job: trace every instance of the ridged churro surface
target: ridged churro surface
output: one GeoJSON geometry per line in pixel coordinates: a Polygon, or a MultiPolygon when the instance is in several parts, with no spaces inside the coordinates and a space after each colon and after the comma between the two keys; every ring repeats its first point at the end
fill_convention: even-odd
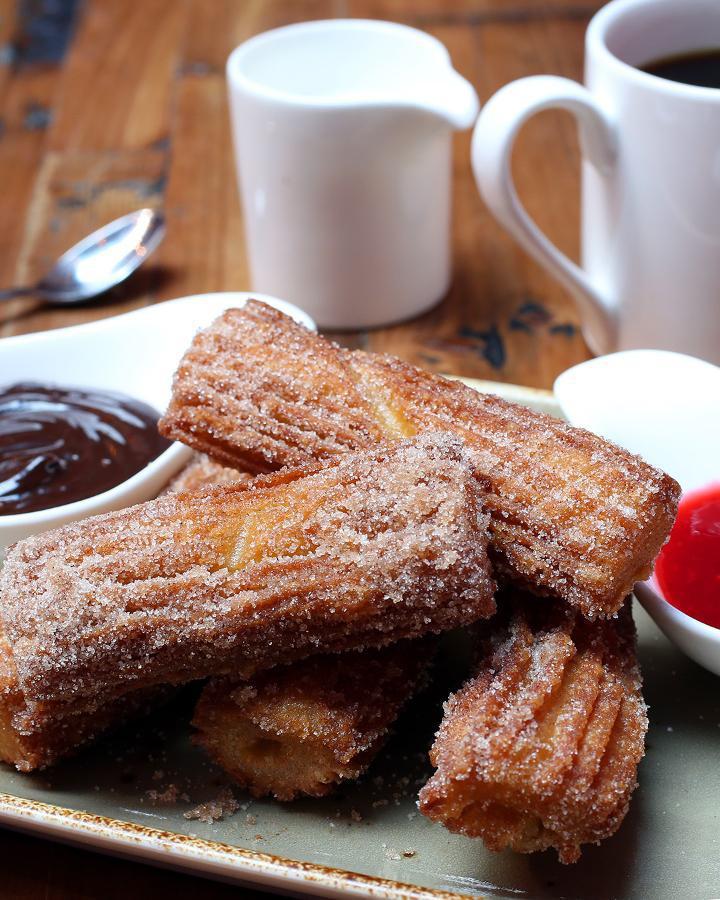
{"type": "Polygon", "coordinates": [[[591,623],[549,601],[530,603],[524,598],[513,603],[509,623],[495,620],[487,628],[478,672],[446,704],[444,718],[430,755],[437,771],[420,793],[420,811],[453,831],[481,838],[491,850],[513,849],[524,853],[555,847],[562,862],[575,862],[584,843],[597,842],[615,832],[625,816],[636,781],[637,766],[643,755],[647,718],[635,652],[635,635],[628,605],[615,620],[591,623]]]}
{"type": "Polygon", "coordinates": [[[30,771],[48,766],[58,759],[71,753],[80,745],[89,742],[107,730],[118,727],[128,720],[155,708],[172,695],[173,688],[162,686],[140,689],[106,702],[100,696],[96,702],[89,700],[83,704],[68,707],[64,716],[51,719],[40,729],[18,728],[17,724],[24,714],[24,698],[19,686],[11,648],[0,631],[0,760],[14,765],[21,771],[30,771]]]}
{"type": "Polygon", "coordinates": [[[195,454],[193,459],[169,482],[163,493],[174,493],[197,490],[210,486],[232,484],[240,482],[247,483],[253,478],[251,473],[222,465],[212,460],[206,454],[195,454]]]}
{"type": "Polygon", "coordinates": [[[440,631],[492,615],[494,587],[488,557],[483,492],[459,440],[438,435],[344,457],[335,466],[283,472],[251,482],[165,496],[127,510],[100,516],[25,540],[11,548],[0,577],[0,623],[11,651],[12,674],[3,696],[20,697],[12,716],[13,728],[25,736],[54,725],[60,717],[103,704],[140,688],[268,667],[318,652],[384,645],[402,638],[440,631]]]}
{"type": "Polygon", "coordinates": [[[204,690],[193,718],[197,741],[231,777],[257,797],[270,794],[283,801],[306,795],[318,797],[328,794],[342,781],[358,778],[367,769],[385,741],[391,725],[419,685],[432,653],[432,641],[404,641],[386,648],[319,656],[263,672],[245,683],[224,679],[213,679],[204,690]]]}
{"type": "Polygon", "coordinates": [[[412,366],[394,358],[342,349],[264,304],[252,301],[240,310],[227,310],[212,326],[196,335],[176,374],[171,402],[160,430],[227,464],[259,471],[335,458],[343,452],[432,430],[442,430],[464,438],[488,487],[487,507],[491,515],[491,551],[498,575],[532,591],[564,598],[590,618],[615,613],[636,581],[649,576],[654,558],[668,534],[676,513],[679,487],[669,476],[595,435],[412,366]]]}
{"type": "MultiPolygon", "coordinates": [[[[45,767],[96,737],[104,731],[148,710],[163,701],[171,692],[172,688],[156,687],[140,690],[100,705],[93,710],[91,699],[71,710],[67,709],[65,715],[47,723],[41,730],[22,733],[14,728],[13,719],[23,711],[23,697],[19,689],[11,650],[4,638],[0,635],[0,759],[15,764],[19,769],[27,771],[45,767]]],[[[201,454],[197,455],[171,482],[165,490],[173,492],[196,489],[207,486],[249,481],[252,476],[247,473],[224,467],[201,454]]]]}

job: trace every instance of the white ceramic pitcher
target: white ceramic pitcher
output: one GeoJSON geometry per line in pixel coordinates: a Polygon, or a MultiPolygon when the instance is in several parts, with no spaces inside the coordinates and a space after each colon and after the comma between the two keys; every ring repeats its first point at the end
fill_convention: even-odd
{"type": "Polygon", "coordinates": [[[453,70],[445,45],[423,32],[390,22],[341,19],[302,23],[263,33],[240,45],[229,57],[227,68],[234,139],[253,289],[285,297],[311,314],[321,327],[358,328],[379,326],[416,315],[434,305],[448,289],[450,278],[451,131],[471,127],[478,113],[478,99],[473,87],[453,70]]]}

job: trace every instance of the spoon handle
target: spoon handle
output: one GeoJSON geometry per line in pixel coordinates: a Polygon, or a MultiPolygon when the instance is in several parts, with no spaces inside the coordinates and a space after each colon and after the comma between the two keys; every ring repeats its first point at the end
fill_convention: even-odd
{"type": "Polygon", "coordinates": [[[18,296],[24,296],[34,294],[34,288],[30,287],[15,287],[7,289],[0,290],[0,301],[11,299],[18,296]]]}

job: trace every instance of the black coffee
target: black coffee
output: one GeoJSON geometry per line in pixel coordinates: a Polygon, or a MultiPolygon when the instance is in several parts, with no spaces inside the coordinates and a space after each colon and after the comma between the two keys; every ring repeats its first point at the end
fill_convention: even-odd
{"type": "Polygon", "coordinates": [[[720,48],[715,48],[661,58],[639,67],[644,71],[662,78],[691,85],[715,88],[720,88],[720,48]]]}

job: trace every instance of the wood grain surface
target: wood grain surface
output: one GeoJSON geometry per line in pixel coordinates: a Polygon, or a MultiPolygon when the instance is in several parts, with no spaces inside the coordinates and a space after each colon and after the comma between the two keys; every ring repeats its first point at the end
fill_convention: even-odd
{"type": "MultiPolygon", "coordinates": [[[[392,19],[425,29],[447,44],[457,69],[474,84],[483,100],[511,79],[542,72],[581,78],[583,34],[588,20],[601,3],[581,0],[0,0],[0,287],[31,283],[67,246],[110,219],[141,206],[163,207],[168,219],[168,237],[146,268],[98,304],[69,310],[45,308],[29,297],[0,305],[0,337],[93,320],[190,293],[250,289],[229,131],[224,66],[229,51],[245,38],[268,28],[306,19],[346,16],[392,19]]],[[[495,223],[477,195],[469,163],[470,134],[456,136],[454,164],[454,282],[438,308],[411,322],[382,330],[338,335],[344,343],[390,352],[434,370],[548,388],[561,370],[588,357],[573,302],[495,223]]],[[[241,891],[0,831],[0,857],[4,862],[0,896],[18,898],[208,897],[255,896],[253,891],[241,891]]],[[[514,167],[519,191],[531,215],[564,251],[578,257],[578,148],[573,123],[565,113],[544,113],[528,125],[518,141],[514,167]]]]}

